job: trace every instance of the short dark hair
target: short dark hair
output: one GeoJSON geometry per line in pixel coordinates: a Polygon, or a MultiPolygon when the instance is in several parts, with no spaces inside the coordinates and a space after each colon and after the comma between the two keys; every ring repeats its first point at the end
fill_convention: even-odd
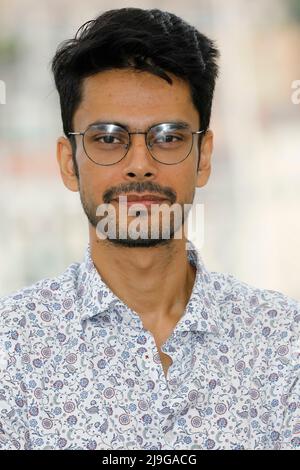
{"type": "MultiPolygon", "coordinates": [[[[95,19],[84,23],[78,30],[75,37],[60,44],[52,61],[52,69],[56,87],[59,93],[64,134],[68,137],[68,132],[73,131],[73,116],[81,101],[81,87],[83,79],[100,71],[123,68],[133,68],[152,73],[164,79],[169,83],[173,83],[171,77],[165,72],[169,72],[189,83],[193,102],[198,111],[202,129],[208,129],[210,120],[212,101],[218,70],[217,59],[220,54],[212,39],[208,38],[175,14],[157,9],[144,9],[128,7],[106,11],[95,19]]],[[[76,141],[71,139],[74,151],[76,141]]],[[[78,175],[76,161],[74,156],[75,167],[78,175]]]]}

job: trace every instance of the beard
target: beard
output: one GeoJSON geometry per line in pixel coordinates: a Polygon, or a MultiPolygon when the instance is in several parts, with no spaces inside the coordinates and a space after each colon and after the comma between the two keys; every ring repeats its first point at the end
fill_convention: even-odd
{"type": "MultiPolygon", "coordinates": [[[[91,226],[95,228],[97,233],[98,230],[103,233],[99,227],[101,220],[105,217],[106,221],[116,230],[105,232],[105,237],[104,241],[111,243],[116,246],[128,247],[131,248],[142,247],[147,248],[166,245],[169,245],[174,238],[177,231],[181,229],[186,220],[191,207],[190,206],[193,201],[195,190],[193,193],[191,203],[181,204],[177,204],[178,212],[174,218],[174,212],[170,211],[167,223],[163,223],[162,218],[162,213],[159,214],[159,218],[153,223],[152,215],[149,214],[147,209],[145,214],[142,210],[136,210],[136,215],[139,219],[135,222],[129,219],[137,218],[134,216],[126,215],[127,219],[125,238],[124,231],[121,230],[121,225],[124,224],[124,220],[120,221],[116,216],[119,210],[119,203],[116,209],[112,216],[103,216],[96,215],[98,206],[92,199],[87,197],[83,189],[79,187],[80,198],[83,209],[91,226]],[[138,233],[140,235],[138,238],[134,237],[131,228],[131,223],[134,223],[134,228],[139,222],[140,229],[138,233]],[[146,217],[146,224],[142,222],[145,215],[146,217]],[[137,213],[143,213],[140,215],[137,213]]],[[[123,211],[127,211],[126,204],[123,211]]],[[[111,208],[116,208],[111,203],[111,208]]]]}

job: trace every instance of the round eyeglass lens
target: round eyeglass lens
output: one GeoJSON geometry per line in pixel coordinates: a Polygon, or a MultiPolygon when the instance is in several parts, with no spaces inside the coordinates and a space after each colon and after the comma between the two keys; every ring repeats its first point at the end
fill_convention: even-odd
{"type": "Polygon", "coordinates": [[[168,123],[160,124],[150,129],[147,138],[148,147],[153,157],[161,163],[170,164],[175,164],[180,162],[188,156],[192,148],[193,140],[193,135],[190,128],[176,124],[168,123]]]}
{"type": "Polygon", "coordinates": [[[90,159],[96,163],[103,165],[108,165],[116,163],[122,159],[127,151],[129,143],[129,136],[126,130],[114,124],[100,124],[98,125],[90,126],[84,134],[83,144],[87,155],[90,159]]]}

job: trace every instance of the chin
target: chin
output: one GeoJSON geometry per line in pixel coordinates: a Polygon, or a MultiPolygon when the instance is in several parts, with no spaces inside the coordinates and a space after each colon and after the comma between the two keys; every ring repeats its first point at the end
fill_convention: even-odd
{"type": "Polygon", "coordinates": [[[115,245],[120,246],[132,248],[141,247],[149,248],[150,247],[161,246],[169,244],[171,240],[173,237],[169,238],[164,238],[150,239],[152,238],[147,239],[143,238],[134,239],[126,238],[128,239],[114,238],[107,238],[107,241],[115,245]]]}

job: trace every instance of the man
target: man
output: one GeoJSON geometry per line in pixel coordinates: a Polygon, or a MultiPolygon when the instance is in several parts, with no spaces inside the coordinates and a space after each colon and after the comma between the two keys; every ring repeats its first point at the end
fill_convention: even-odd
{"type": "Polygon", "coordinates": [[[78,191],[89,222],[89,242],[83,262],[71,265],[56,279],[44,279],[0,300],[2,331],[0,440],[2,448],[41,449],[278,449],[299,447],[299,334],[300,304],[276,291],[258,289],[240,282],[232,276],[208,271],[194,245],[180,232],[196,189],[205,185],[210,175],[213,135],[209,127],[212,100],[218,69],[216,61],[219,54],[213,42],[175,15],[155,9],[122,8],[108,11],[84,25],[73,39],[62,44],[54,56],[52,67],[60,98],[64,135],[57,142],[57,158],[64,184],[70,191],[78,191]],[[178,220],[170,209],[169,227],[163,229],[163,217],[156,220],[152,209],[162,206],[183,209],[178,220]],[[144,226],[138,238],[135,222],[144,226]],[[109,216],[106,220],[103,207],[108,210],[109,216]]]}

